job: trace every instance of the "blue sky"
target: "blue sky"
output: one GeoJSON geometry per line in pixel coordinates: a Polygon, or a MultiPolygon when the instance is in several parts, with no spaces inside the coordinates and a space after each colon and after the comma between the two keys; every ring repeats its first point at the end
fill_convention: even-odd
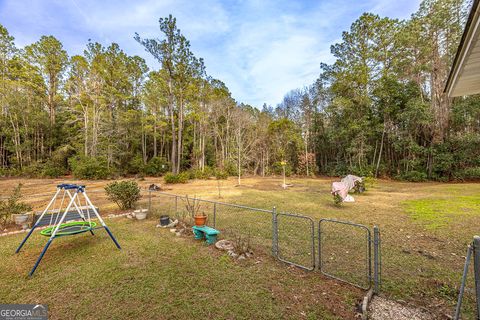
{"type": "Polygon", "coordinates": [[[353,21],[366,11],[401,19],[408,18],[418,7],[421,0],[316,0],[292,1],[270,0],[233,0],[229,1],[213,0],[192,1],[176,0],[139,0],[135,1],[115,0],[0,0],[0,21],[16,39],[17,46],[22,47],[38,40],[41,35],[54,35],[62,42],[70,55],[82,53],[88,40],[96,41],[106,45],[116,41],[127,54],[144,57],[151,69],[157,69],[158,65],[133,38],[135,31],[143,37],[159,37],[158,18],[173,14],[183,34],[190,40],[193,51],[197,57],[203,57],[209,74],[225,82],[236,100],[259,107],[264,103],[276,105],[289,90],[312,84],[318,75],[320,62],[331,63],[330,45],[340,40],[342,31],[347,30],[353,21]]]}

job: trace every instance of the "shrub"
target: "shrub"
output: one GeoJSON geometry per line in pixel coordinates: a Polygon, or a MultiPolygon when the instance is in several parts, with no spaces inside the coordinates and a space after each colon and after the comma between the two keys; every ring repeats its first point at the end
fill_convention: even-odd
{"type": "Polygon", "coordinates": [[[418,171],[410,171],[399,176],[400,179],[403,180],[413,182],[422,182],[427,180],[428,178],[426,173],[418,171]]]}
{"type": "Polygon", "coordinates": [[[147,164],[144,168],[143,170],[146,175],[153,176],[160,176],[168,172],[170,166],[166,159],[162,157],[154,157],[149,160],[147,164]]]}
{"type": "Polygon", "coordinates": [[[187,183],[189,179],[189,174],[186,172],[185,172],[178,174],[168,173],[164,176],[164,180],[166,184],[186,183],[187,183]]]}
{"type": "Polygon", "coordinates": [[[70,145],[63,145],[53,151],[50,159],[48,163],[51,167],[55,166],[62,169],[65,173],[68,169],[69,163],[68,164],[68,159],[72,157],[76,152],[75,148],[70,145]]]}
{"type": "Polygon", "coordinates": [[[228,178],[228,173],[225,171],[220,169],[216,169],[215,172],[215,176],[217,180],[224,180],[228,178]]]}
{"type": "Polygon", "coordinates": [[[0,224],[4,226],[9,220],[12,214],[21,214],[32,210],[32,208],[29,204],[19,201],[22,198],[21,191],[22,184],[18,184],[14,189],[12,193],[8,199],[4,201],[0,200],[0,224]]]}
{"type": "Polygon", "coordinates": [[[340,196],[338,192],[336,192],[331,195],[333,195],[333,199],[334,203],[336,206],[340,206],[342,204],[343,200],[341,196],[340,196]]]}
{"type": "Polygon", "coordinates": [[[137,155],[131,159],[128,164],[127,172],[130,174],[137,174],[142,172],[143,174],[145,167],[142,156],[138,155],[137,155]]]}
{"type": "Polygon", "coordinates": [[[456,171],[453,175],[455,179],[460,180],[476,180],[480,179],[480,167],[471,167],[473,168],[468,168],[461,170],[456,171]]]}
{"type": "Polygon", "coordinates": [[[338,163],[334,165],[336,166],[332,166],[330,170],[330,175],[335,176],[344,176],[350,173],[348,172],[350,171],[348,167],[345,163],[341,162],[338,163]]]}
{"type": "Polygon", "coordinates": [[[349,171],[350,173],[351,174],[352,174],[363,177],[373,177],[375,172],[375,167],[370,165],[367,165],[360,168],[358,167],[351,167],[349,171]]]}
{"type": "Polygon", "coordinates": [[[77,157],[69,159],[69,163],[72,169],[72,173],[76,178],[85,179],[105,179],[109,177],[112,173],[108,166],[107,161],[104,157],[77,157]]]}
{"type": "Polygon", "coordinates": [[[238,174],[238,168],[236,163],[232,161],[227,161],[224,166],[223,170],[230,176],[237,176],[238,174]]]}
{"type": "Polygon", "coordinates": [[[378,182],[376,178],[372,177],[368,176],[370,177],[367,177],[363,178],[364,183],[365,187],[366,190],[371,189],[377,186],[377,182],[378,182]]]}
{"type": "Polygon", "coordinates": [[[56,178],[65,175],[66,171],[66,170],[63,166],[55,165],[53,162],[49,161],[43,166],[42,173],[41,171],[42,175],[43,176],[51,178],[56,178]]]}
{"type": "Polygon", "coordinates": [[[436,180],[441,180],[442,177],[448,177],[451,172],[452,172],[452,168],[455,162],[453,154],[449,153],[449,151],[445,151],[442,153],[438,153],[435,155],[434,162],[432,170],[433,172],[433,176],[438,179],[436,180]]]}
{"type": "Polygon", "coordinates": [[[30,178],[39,177],[41,176],[45,165],[39,162],[34,162],[27,166],[24,166],[20,172],[18,172],[21,176],[30,178]]]}
{"type": "Polygon", "coordinates": [[[134,208],[137,201],[141,198],[140,189],[138,185],[135,181],[123,181],[119,182],[115,181],[116,182],[109,183],[105,188],[106,193],[109,200],[113,201],[122,209],[130,209],[134,208]]]}
{"type": "Polygon", "coordinates": [[[206,180],[210,179],[210,177],[214,175],[214,172],[212,168],[208,166],[205,166],[203,172],[201,169],[195,168],[197,169],[192,169],[188,171],[189,177],[191,179],[195,179],[206,180]]]}
{"type": "Polygon", "coordinates": [[[364,180],[360,181],[358,180],[356,181],[355,181],[353,190],[355,194],[356,193],[363,193],[366,189],[365,185],[365,181],[364,180]]]}

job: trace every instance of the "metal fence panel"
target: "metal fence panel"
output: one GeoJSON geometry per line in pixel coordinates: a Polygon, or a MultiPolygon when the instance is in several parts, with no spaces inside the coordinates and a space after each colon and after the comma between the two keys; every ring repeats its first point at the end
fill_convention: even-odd
{"type": "Polygon", "coordinates": [[[319,236],[319,259],[320,269],[322,273],[328,276],[367,290],[371,287],[371,234],[369,228],[363,225],[330,219],[321,219],[318,224],[319,236]]]}
{"type": "Polygon", "coordinates": [[[276,240],[277,256],[280,261],[311,271],[315,269],[315,224],[312,218],[300,215],[285,213],[278,213],[276,216],[277,231],[276,240]]]}
{"type": "MultiPolygon", "coordinates": [[[[188,197],[191,202],[194,199],[199,202],[199,211],[204,212],[207,216],[207,225],[223,232],[222,236],[229,237],[234,239],[240,237],[253,245],[259,246],[273,250],[272,243],[273,236],[272,227],[272,220],[273,210],[268,210],[214,201],[211,200],[188,197]]],[[[187,196],[183,196],[159,192],[152,192],[152,199],[151,204],[153,212],[161,211],[161,214],[167,214],[174,218],[185,221],[190,221],[193,225],[193,220],[186,209],[187,200],[187,196]]]]}
{"type": "Polygon", "coordinates": [[[225,236],[234,238],[238,237],[242,237],[248,240],[251,245],[259,246],[263,248],[272,250],[272,239],[273,235],[272,230],[272,211],[262,210],[243,206],[220,203],[216,203],[215,224],[215,228],[224,232],[225,236]]]}
{"type": "Polygon", "coordinates": [[[149,209],[151,214],[159,218],[162,215],[168,215],[172,218],[175,219],[177,216],[176,212],[177,196],[173,195],[156,192],[150,192],[150,200],[148,203],[149,209]]]}

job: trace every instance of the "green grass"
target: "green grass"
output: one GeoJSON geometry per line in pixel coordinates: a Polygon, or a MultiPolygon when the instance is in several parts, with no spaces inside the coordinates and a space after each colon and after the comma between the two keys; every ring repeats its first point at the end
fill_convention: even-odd
{"type": "Polygon", "coordinates": [[[460,196],[445,198],[430,198],[404,201],[405,209],[414,220],[423,224],[429,229],[435,229],[448,227],[449,224],[453,223],[455,219],[464,219],[469,215],[478,215],[480,208],[480,195],[473,196],[460,196]]]}
{"type": "MultiPolygon", "coordinates": [[[[316,221],[322,218],[331,218],[359,223],[370,227],[379,226],[382,234],[382,294],[394,299],[407,301],[412,304],[422,306],[441,317],[445,314],[453,314],[462,272],[467,245],[475,235],[480,234],[478,227],[480,223],[480,184],[407,183],[390,181],[380,181],[371,189],[360,195],[354,195],[356,202],[336,207],[329,192],[330,181],[315,179],[292,179],[294,187],[286,190],[276,187],[276,183],[269,180],[245,188],[231,196],[225,196],[226,201],[265,208],[276,206],[278,211],[284,211],[300,213],[311,217],[316,221]]],[[[361,255],[352,255],[356,245],[344,239],[340,239],[344,245],[342,249],[350,254],[338,255],[330,268],[334,274],[340,274],[358,282],[361,278],[361,255]]],[[[473,295],[474,283],[470,274],[467,286],[466,298],[463,305],[463,319],[474,319],[475,310],[473,295]]],[[[345,239],[354,234],[346,232],[345,239]]],[[[337,248],[330,247],[338,252],[337,248]]]]}
{"type": "Polygon", "coordinates": [[[86,234],[55,239],[32,279],[27,275],[47,239],[35,233],[19,255],[13,253],[23,235],[0,237],[0,302],[5,303],[43,303],[49,305],[51,319],[99,319],[103,318],[120,319],[144,318],[165,319],[190,319],[197,318],[220,319],[354,319],[355,305],[361,297],[361,292],[313,274],[294,269],[289,269],[267,256],[258,256],[253,260],[242,263],[235,262],[212,247],[208,247],[190,238],[178,237],[168,231],[155,228],[155,221],[138,222],[124,219],[107,221],[122,246],[122,250],[116,249],[104,231],[99,229],[94,237],[86,234]]]}
{"type": "MultiPolygon", "coordinates": [[[[38,297],[62,297],[67,292],[69,297],[78,290],[57,283],[58,291],[46,294],[23,283],[44,285],[55,266],[51,259],[76,263],[75,270],[86,278],[92,268],[106,271],[96,284],[80,292],[88,297],[102,291],[109,296],[118,290],[128,298],[114,298],[107,310],[120,319],[123,315],[112,309],[123,307],[125,301],[143,317],[147,311],[133,304],[138,294],[138,300],[169,316],[179,314],[178,318],[185,319],[192,315],[186,311],[160,305],[159,299],[165,299],[174,305],[183,304],[198,307],[191,299],[208,297],[209,305],[202,312],[212,318],[323,318],[333,317],[350,318],[354,313],[354,306],[361,293],[354,288],[320,276],[319,272],[304,272],[273,261],[269,254],[271,246],[271,220],[269,215],[257,215],[247,211],[217,206],[217,220],[219,228],[252,234],[255,253],[261,254],[261,263],[236,264],[215,251],[186,239],[181,239],[153,228],[153,221],[143,224],[126,221],[112,222],[112,228],[117,232],[124,248],[120,254],[102,234],[100,243],[93,242],[85,235],[63,239],[49,250],[34,279],[28,280],[24,278],[33,264],[46,239],[36,240],[18,257],[11,255],[21,237],[0,238],[0,252],[6,261],[0,261],[0,276],[4,279],[12,279],[12,283],[0,283],[0,300],[31,301],[38,297]],[[194,274],[200,275],[206,284],[215,276],[214,289],[207,293],[186,279],[194,274]],[[95,259],[85,260],[81,252],[91,252],[95,259]],[[168,293],[168,297],[156,292],[161,289],[168,293]],[[259,304],[251,304],[248,299],[258,300],[259,304]],[[123,270],[123,264],[129,264],[128,270],[123,270]],[[151,287],[138,288],[144,283],[151,287]],[[246,292],[235,292],[244,287],[246,292]],[[235,316],[227,311],[234,310],[235,316]]],[[[202,180],[171,186],[169,193],[194,195],[203,198],[267,209],[277,208],[277,212],[291,212],[307,215],[317,223],[320,218],[331,218],[356,222],[370,227],[379,226],[382,234],[382,295],[426,308],[439,317],[453,314],[467,247],[474,235],[479,235],[480,215],[480,184],[414,183],[380,180],[364,194],[354,195],[356,202],[335,206],[330,193],[331,179],[290,179],[293,187],[283,190],[280,186],[283,179],[267,178],[248,178],[242,180],[242,186],[235,186],[237,180],[222,181],[221,199],[218,199],[217,181],[202,180]]],[[[355,233],[345,232],[327,249],[328,271],[361,282],[363,275],[361,248],[353,242],[355,233]],[[336,253],[332,261],[330,253],[336,253]]],[[[310,234],[300,232],[309,226],[305,223],[291,224],[286,218],[281,221],[282,233],[279,238],[283,256],[305,264],[310,262],[310,234]]],[[[470,274],[463,306],[463,319],[473,319],[475,312],[473,297],[473,280],[470,274]]],[[[168,201],[155,196],[152,203],[158,214],[171,213],[175,205],[174,198],[168,201]]],[[[78,306],[82,301],[69,306],[58,305],[59,310],[66,313],[68,308],[83,310],[87,306],[78,306]]],[[[59,275],[73,267],[60,264],[61,268],[53,273],[52,279],[59,275]]],[[[212,220],[212,205],[203,208],[212,220]]],[[[98,195],[101,209],[108,205],[98,195]]],[[[149,180],[141,182],[145,186],[159,181],[149,180]]],[[[146,207],[149,199],[143,198],[140,205],[146,207]]]]}

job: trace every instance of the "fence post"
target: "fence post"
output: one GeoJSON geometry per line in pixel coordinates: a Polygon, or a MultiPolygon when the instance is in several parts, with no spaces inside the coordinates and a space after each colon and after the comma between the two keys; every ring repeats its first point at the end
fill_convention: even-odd
{"type": "Polygon", "coordinates": [[[379,226],[374,226],[373,230],[374,232],[374,293],[379,295],[381,279],[380,278],[380,262],[381,264],[380,257],[380,231],[378,227],[379,226]]]}
{"type": "Polygon", "coordinates": [[[474,236],[473,244],[474,262],[474,266],[475,288],[475,297],[477,309],[477,315],[476,319],[480,319],[480,236],[474,236]]]}
{"type": "Polygon", "coordinates": [[[459,291],[458,299],[455,311],[454,320],[459,320],[460,318],[461,307],[463,299],[464,292],[466,284],[468,272],[468,268],[470,263],[471,255],[473,250],[471,245],[468,245],[467,254],[466,258],[462,277],[461,284],[459,291]]]}
{"type": "Polygon", "coordinates": [[[148,211],[150,215],[152,211],[152,209],[151,211],[152,207],[152,190],[149,190],[148,201],[148,211]]]}
{"type": "Polygon", "coordinates": [[[277,220],[276,207],[273,207],[272,212],[272,253],[274,257],[277,257],[278,253],[278,231],[277,220]]]}
{"type": "Polygon", "coordinates": [[[178,205],[178,197],[179,196],[175,195],[175,216],[178,212],[178,209],[177,211],[178,205]]]}
{"type": "Polygon", "coordinates": [[[213,213],[213,227],[216,228],[216,218],[217,204],[218,203],[214,202],[213,213]]]}

